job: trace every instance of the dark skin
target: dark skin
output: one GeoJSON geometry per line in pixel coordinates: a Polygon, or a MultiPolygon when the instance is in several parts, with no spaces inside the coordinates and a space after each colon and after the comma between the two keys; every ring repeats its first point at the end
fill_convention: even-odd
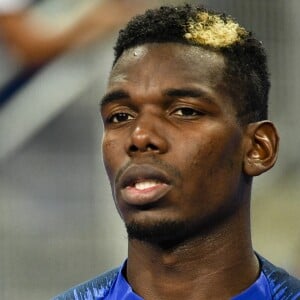
{"type": "Polygon", "coordinates": [[[259,275],[259,263],[252,249],[250,229],[250,201],[252,176],[258,175],[272,167],[276,159],[278,139],[273,123],[266,121],[244,125],[238,122],[232,99],[224,85],[223,74],[225,63],[221,54],[197,47],[173,43],[147,44],[125,51],[111,71],[106,95],[103,99],[101,111],[105,127],[103,139],[103,157],[117,208],[128,229],[133,223],[138,233],[129,231],[128,263],[126,277],[133,290],[144,299],[228,299],[240,293],[252,284],[259,275]]]}

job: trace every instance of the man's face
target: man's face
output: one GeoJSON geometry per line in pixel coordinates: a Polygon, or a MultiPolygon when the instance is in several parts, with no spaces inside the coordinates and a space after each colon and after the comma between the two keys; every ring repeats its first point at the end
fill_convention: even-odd
{"type": "Polygon", "coordinates": [[[236,113],[223,81],[224,59],[220,54],[197,47],[173,43],[153,44],[139,46],[126,51],[117,62],[111,73],[106,94],[103,99],[101,111],[104,123],[103,150],[104,163],[109,177],[116,206],[129,231],[129,237],[162,241],[174,238],[182,239],[201,231],[202,227],[211,225],[231,214],[242,202],[244,176],[242,171],[243,157],[243,129],[236,120],[236,113]]]}

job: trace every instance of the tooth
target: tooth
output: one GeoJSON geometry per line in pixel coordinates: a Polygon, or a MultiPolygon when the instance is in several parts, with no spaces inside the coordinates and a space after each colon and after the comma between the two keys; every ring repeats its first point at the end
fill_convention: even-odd
{"type": "Polygon", "coordinates": [[[138,182],[135,184],[135,188],[139,190],[142,190],[153,187],[153,186],[157,185],[158,182],[153,180],[149,181],[151,180],[148,181],[138,182]]]}

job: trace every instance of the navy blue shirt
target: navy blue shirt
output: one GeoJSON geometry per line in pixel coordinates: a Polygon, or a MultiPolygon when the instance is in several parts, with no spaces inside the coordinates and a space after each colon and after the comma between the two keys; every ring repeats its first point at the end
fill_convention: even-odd
{"type": "MultiPolygon", "coordinates": [[[[262,271],[259,278],[247,289],[238,295],[231,299],[234,300],[247,300],[251,299],[260,300],[272,300],[271,294],[268,282],[266,277],[262,271]]],[[[109,293],[105,299],[110,300],[144,300],[141,297],[134,293],[134,292],[124,277],[122,272],[126,264],[123,264],[118,273],[116,280],[111,288],[109,293]]]]}
{"type": "MultiPolygon", "coordinates": [[[[230,300],[300,300],[300,281],[294,277],[290,275],[284,270],[275,266],[261,256],[257,255],[261,265],[261,272],[259,277],[251,286],[241,293],[230,300]]],[[[142,300],[142,298],[133,292],[122,273],[125,269],[125,263],[120,268],[114,269],[98,276],[88,281],[78,285],[52,299],[54,300],[142,300]]]]}

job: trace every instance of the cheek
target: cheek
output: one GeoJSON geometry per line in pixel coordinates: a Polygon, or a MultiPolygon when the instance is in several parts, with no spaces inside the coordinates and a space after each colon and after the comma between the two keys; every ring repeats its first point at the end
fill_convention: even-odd
{"type": "Polygon", "coordinates": [[[214,211],[218,207],[220,208],[234,199],[240,178],[241,172],[240,142],[238,142],[234,139],[218,136],[218,138],[199,140],[188,147],[185,147],[185,160],[181,160],[184,164],[180,167],[184,177],[190,179],[185,181],[182,191],[182,197],[189,199],[181,209],[189,212],[193,210],[199,215],[214,211]],[[192,205],[187,205],[188,202],[192,205]]]}
{"type": "Polygon", "coordinates": [[[235,136],[231,133],[229,137],[226,132],[222,135],[213,136],[211,135],[206,135],[212,137],[209,139],[196,137],[191,140],[195,141],[187,147],[187,143],[183,143],[184,145],[181,150],[185,155],[184,165],[188,166],[187,171],[193,176],[199,176],[203,179],[211,178],[215,176],[219,173],[219,175],[228,177],[228,173],[232,173],[236,167],[236,169],[241,169],[242,160],[241,157],[241,139],[239,135],[235,136]]]}
{"type": "Polygon", "coordinates": [[[102,148],[103,160],[105,168],[109,178],[111,179],[115,171],[116,167],[118,164],[118,160],[121,156],[120,151],[120,146],[117,141],[116,139],[109,138],[108,136],[104,136],[102,140],[102,148]]]}
{"type": "Polygon", "coordinates": [[[213,142],[206,139],[202,139],[198,137],[194,137],[189,139],[187,142],[183,141],[180,145],[180,147],[177,152],[177,158],[174,159],[175,162],[182,162],[181,168],[185,169],[185,173],[193,173],[193,175],[199,174],[205,172],[209,172],[211,165],[215,162],[216,158],[216,148],[213,142]]]}
{"type": "Polygon", "coordinates": [[[211,169],[206,166],[209,165],[211,161],[215,161],[215,148],[212,142],[207,141],[209,142],[203,143],[204,142],[196,143],[195,144],[195,150],[190,155],[190,157],[194,158],[191,160],[191,169],[194,170],[204,170],[208,171],[211,169]]]}

